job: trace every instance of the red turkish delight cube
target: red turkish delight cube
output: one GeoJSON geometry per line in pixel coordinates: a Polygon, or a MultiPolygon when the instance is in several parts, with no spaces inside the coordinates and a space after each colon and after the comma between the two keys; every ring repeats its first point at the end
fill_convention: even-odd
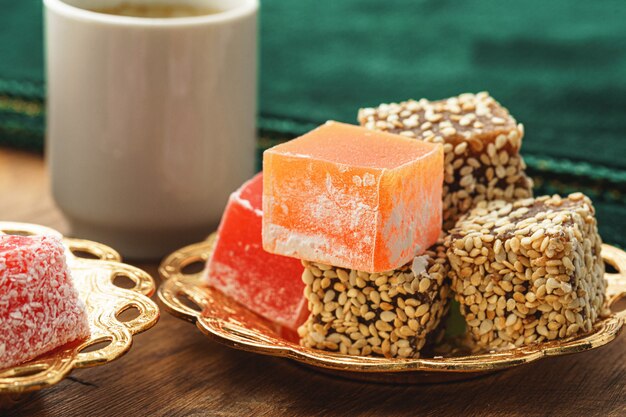
{"type": "Polygon", "coordinates": [[[262,245],[262,196],[263,180],[261,172],[231,195],[218,230],[218,235],[214,251],[207,264],[205,272],[206,282],[254,312],[282,326],[295,330],[308,316],[307,304],[304,295],[304,284],[301,279],[304,268],[299,260],[266,252],[262,245]]]}
{"type": "Polygon", "coordinates": [[[89,335],[89,328],[85,306],[79,298],[66,263],[63,244],[58,238],[51,236],[26,236],[0,235],[0,369],[21,364],[69,342],[84,338],[89,335]]]}

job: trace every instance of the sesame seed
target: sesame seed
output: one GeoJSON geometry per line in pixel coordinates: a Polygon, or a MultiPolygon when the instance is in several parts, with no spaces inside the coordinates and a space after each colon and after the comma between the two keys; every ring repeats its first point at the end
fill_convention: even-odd
{"type": "Polygon", "coordinates": [[[595,266],[601,258],[600,243],[593,208],[588,198],[581,196],[576,200],[554,196],[547,196],[534,199],[527,198],[510,203],[503,201],[480,201],[450,232],[445,242],[452,271],[452,284],[469,328],[469,334],[476,345],[485,348],[499,348],[513,344],[518,346],[566,337],[582,331],[590,331],[600,311],[604,311],[606,282],[603,278],[601,268],[595,266]],[[477,241],[487,244],[478,248],[477,241]]]}
{"type": "Polygon", "coordinates": [[[297,330],[304,346],[333,351],[351,355],[367,355],[395,357],[418,357],[427,335],[437,327],[447,305],[448,288],[444,278],[448,273],[444,246],[440,246],[434,251],[427,250],[428,264],[424,275],[415,278],[408,265],[397,270],[371,274],[362,271],[346,270],[330,266],[304,262],[306,279],[305,293],[311,312],[309,320],[297,330]],[[419,293],[428,295],[428,302],[414,297],[419,293]],[[315,277],[316,270],[322,272],[319,277],[315,277]],[[362,320],[372,323],[367,326],[362,320]]]}

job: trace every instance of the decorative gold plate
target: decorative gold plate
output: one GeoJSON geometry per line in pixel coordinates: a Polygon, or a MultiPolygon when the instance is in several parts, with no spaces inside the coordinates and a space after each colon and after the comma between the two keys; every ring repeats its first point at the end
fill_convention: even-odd
{"type": "MultiPolygon", "coordinates": [[[[103,365],[120,357],[130,349],[133,336],[154,326],[159,318],[159,310],[156,304],[148,298],[155,292],[155,282],[149,274],[137,268],[121,263],[121,257],[116,251],[102,244],[84,240],[63,238],[66,248],[67,261],[80,297],[86,304],[90,324],[91,336],[86,340],[68,344],[22,365],[6,369],[0,369],[0,405],[13,401],[16,395],[27,392],[42,389],[58,383],[74,369],[103,365]],[[136,309],[139,316],[129,321],[120,321],[117,316],[129,309],[136,309]],[[121,288],[113,283],[119,277],[126,277],[134,283],[134,287],[129,289],[121,288]],[[98,349],[87,352],[83,350],[98,344],[105,345],[98,349]],[[84,254],[89,255],[91,259],[79,257],[84,254]]],[[[0,222],[0,234],[18,234],[22,235],[51,234],[62,237],[60,233],[55,230],[32,224],[0,222]]]]}
{"type": "Polygon", "coordinates": [[[211,235],[207,241],[182,248],[169,256],[162,262],[159,271],[164,281],[157,292],[168,312],[179,318],[195,323],[202,332],[214,340],[235,348],[267,355],[288,358],[323,371],[354,379],[382,382],[405,383],[429,383],[465,379],[531,362],[549,356],[556,356],[585,351],[605,345],[617,337],[626,319],[626,311],[616,311],[616,303],[626,295],[626,252],[608,245],[603,246],[604,261],[612,266],[619,272],[606,274],[609,283],[608,292],[612,314],[595,325],[593,333],[574,338],[492,353],[445,357],[425,357],[417,359],[395,359],[349,356],[302,347],[295,341],[291,341],[283,337],[272,324],[225,296],[217,290],[204,286],[201,281],[201,273],[184,274],[185,267],[198,262],[206,262],[213,248],[215,236],[211,235]],[[191,308],[185,298],[198,306],[202,311],[191,308]]]}

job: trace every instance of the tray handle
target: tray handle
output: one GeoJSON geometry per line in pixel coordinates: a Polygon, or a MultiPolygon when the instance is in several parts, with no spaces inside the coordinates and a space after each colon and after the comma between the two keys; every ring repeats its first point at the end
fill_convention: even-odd
{"type": "Polygon", "coordinates": [[[103,244],[92,241],[82,239],[64,238],[64,241],[73,259],[79,259],[82,261],[102,261],[121,262],[122,258],[120,254],[110,247],[103,244]],[[94,257],[96,259],[92,259],[80,256],[80,252],[86,253],[94,257]]]}
{"type": "Polygon", "coordinates": [[[607,245],[603,245],[602,250],[602,255],[606,264],[611,265],[616,271],[616,273],[604,273],[608,284],[606,293],[608,304],[612,311],[618,316],[626,318],[626,309],[622,309],[621,311],[616,310],[617,303],[626,296],[626,252],[617,248],[607,245]]]}
{"type": "Polygon", "coordinates": [[[164,259],[159,268],[159,273],[163,281],[158,291],[162,301],[169,312],[179,318],[195,323],[200,316],[203,309],[210,303],[210,299],[197,284],[201,277],[201,272],[188,274],[183,271],[189,265],[200,262],[206,263],[215,243],[216,235],[212,234],[206,241],[187,246],[173,253],[164,259]],[[200,311],[190,307],[181,299],[183,295],[199,307],[200,311]]]}

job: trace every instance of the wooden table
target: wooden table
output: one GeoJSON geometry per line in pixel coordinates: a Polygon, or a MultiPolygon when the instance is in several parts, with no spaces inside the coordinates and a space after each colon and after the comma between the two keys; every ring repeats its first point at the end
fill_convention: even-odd
{"type": "MultiPolygon", "coordinates": [[[[608,346],[586,353],[543,360],[508,371],[469,381],[435,385],[399,386],[368,384],[332,378],[285,360],[236,351],[209,340],[192,325],[163,312],[160,321],[153,329],[137,336],[130,352],[117,361],[105,366],[74,371],[70,377],[54,387],[31,395],[25,402],[7,411],[0,410],[2,416],[36,415],[51,416],[115,416],[288,415],[452,415],[527,416],[544,415],[573,416],[626,416],[626,338],[623,334],[608,346]]],[[[68,232],[67,225],[51,199],[44,163],[40,156],[0,148],[0,220],[34,222],[68,232]]],[[[156,264],[138,264],[156,277],[156,264]]]]}

